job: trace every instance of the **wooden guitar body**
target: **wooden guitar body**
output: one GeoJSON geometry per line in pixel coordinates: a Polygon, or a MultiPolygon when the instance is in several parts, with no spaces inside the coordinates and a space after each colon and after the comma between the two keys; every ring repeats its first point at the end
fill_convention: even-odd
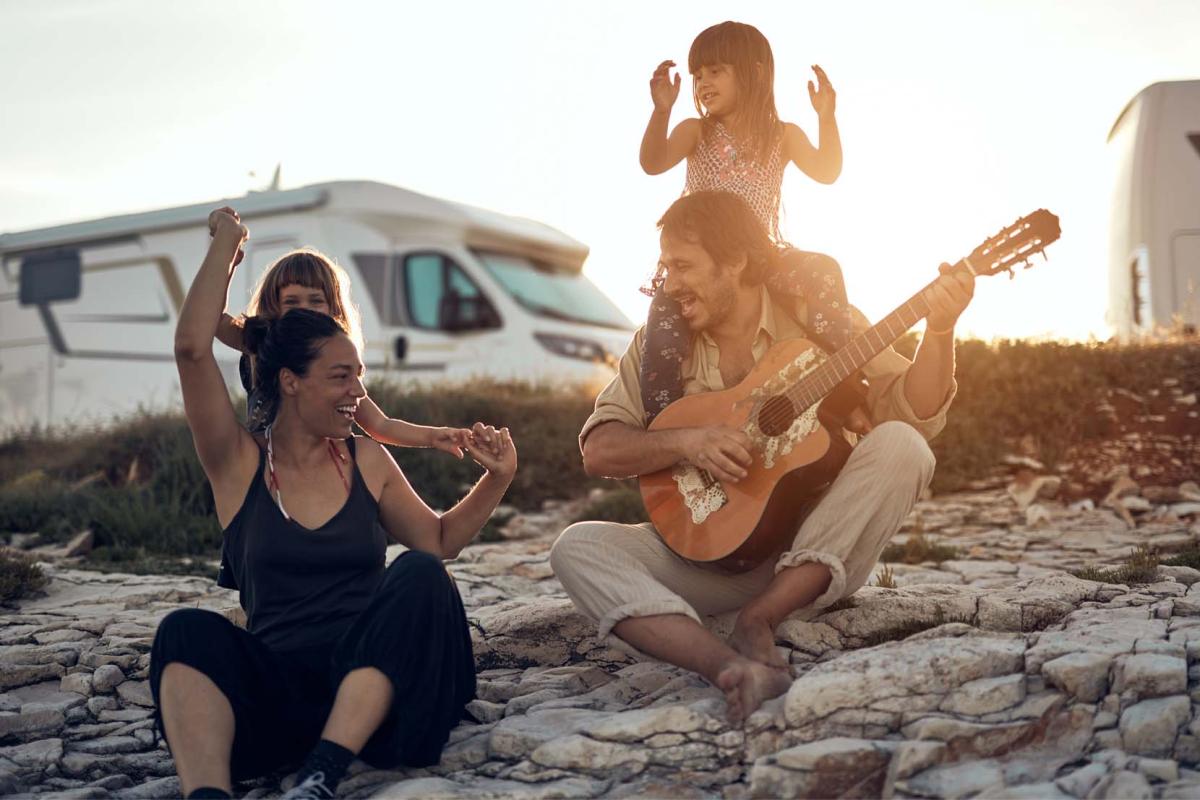
{"type": "Polygon", "coordinates": [[[791,540],[803,504],[832,479],[849,453],[849,444],[838,434],[831,434],[818,418],[818,407],[796,408],[784,390],[820,365],[823,353],[808,340],[792,339],[774,344],[739,385],[728,390],[691,395],[672,403],[653,420],[650,431],[721,424],[740,429],[751,439],[753,462],[746,478],[734,484],[719,484],[705,471],[686,463],[640,477],[642,498],[653,523],[673,551],[693,561],[718,562],[735,572],[752,568],[791,540]]]}
{"type": "MultiPolygon", "coordinates": [[[[804,339],[785,340],[772,347],[737,388],[688,396],[669,405],[651,422],[650,431],[722,424],[741,430],[750,438],[753,461],[744,480],[726,485],[718,482],[707,472],[685,462],[639,478],[643,502],[660,535],[674,552],[692,561],[717,562],[736,572],[752,568],[790,542],[805,504],[834,479],[851,451],[834,418],[860,401],[854,394],[858,370],[931,312],[928,296],[932,282],[884,318],[829,356],[804,339]]],[[[1013,272],[1015,265],[1031,266],[1028,260],[1060,237],[1059,218],[1041,208],[988,238],[952,267],[979,277],[1013,272]]]]}

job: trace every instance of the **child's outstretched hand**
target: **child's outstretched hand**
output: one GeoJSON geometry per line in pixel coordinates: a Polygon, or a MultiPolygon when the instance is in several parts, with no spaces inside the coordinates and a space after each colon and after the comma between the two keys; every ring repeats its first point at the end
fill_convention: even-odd
{"type": "Polygon", "coordinates": [[[219,237],[232,241],[236,241],[236,252],[231,265],[235,267],[242,261],[244,255],[242,245],[249,237],[248,228],[241,222],[239,213],[231,207],[226,206],[215,210],[210,213],[208,220],[209,234],[214,240],[219,237]]]}
{"type": "Polygon", "coordinates": [[[462,428],[441,427],[433,429],[430,441],[430,446],[448,453],[459,459],[463,459],[463,450],[469,442],[471,435],[471,430],[462,428]]]}
{"type": "Polygon", "coordinates": [[[465,446],[466,450],[478,464],[492,474],[505,479],[511,479],[517,470],[517,454],[508,429],[502,428],[498,430],[492,426],[478,422],[471,428],[471,435],[465,446]]]}
{"type": "Polygon", "coordinates": [[[836,104],[836,94],[824,70],[818,65],[811,65],[817,79],[816,88],[811,80],[807,84],[811,103],[820,118],[834,113],[836,104]]]}
{"type": "Polygon", "coordinates": [[[677,71],[672,82],[670,75],[670,69],[676,66],[674,61],[666,60],[657,67],[650,80],[650,88],[654,109],[662,111],[670,111],[679,94],[681,86],[681,76],[677,71]]]}

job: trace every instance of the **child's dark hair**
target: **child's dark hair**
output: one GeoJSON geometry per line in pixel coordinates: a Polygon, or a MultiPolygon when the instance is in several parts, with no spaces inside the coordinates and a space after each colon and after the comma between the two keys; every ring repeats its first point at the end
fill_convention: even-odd
{"type": "Polygon", "coordinates": [[[729,265],[745,255],[746,267],[742,274],[742,283],[749,285],[760,285],[764,278],[764,273],[779,257],[777,248],[760,221],[743,199],[736,194],[724,191],[700,191],[678,198],[667,210],[657,224],[659,230],[665,235],[697,243],[720,266],[729,265]]]}
{"type": "MultiPolygon", "coordinates": [[[[727,64],[732,66],[738,93],[738,131],[731,131],[744,139],[759,163],[765,164],[775,144],[782,135],[782,127],[776,107],[773,88],[774,74],[773,54],[766,38],[756,27],[743,23],[728,21],[706,28],[693,40],[688,57],[688,70],[694,77],[704,65],[727,64]]],[[[705,112],[700,99],[698,82],[693,81],[694,104],[703,121],[703,135],[708,136],[713,122],[705,112]]]]}
{"type": "Polygon", "coordinates": [[[285,368],[302,377],[306,375],[309,367],[319,354],[325,342],[337,334],[348,334],[342,324],[329,315],[307,309],[295,309],[274,320],[261,316],[248,317],[245,321],[244,342],[246,350],[252,355],[253,371],[252,384],[267,404],[266,422],[273,421],[279,407],[279,372],[285,368]]]}

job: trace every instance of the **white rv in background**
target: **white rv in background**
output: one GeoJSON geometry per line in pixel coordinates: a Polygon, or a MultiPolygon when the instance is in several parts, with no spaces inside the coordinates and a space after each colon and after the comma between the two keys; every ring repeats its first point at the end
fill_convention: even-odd
{"type": "Polygon", "coordinates": [[[1123,341],[1154,329],[1181,325],[1193,334],[1200,325],[1200,80],[1154,83],[1137,94],[1118,116],[1107,138],[1116,169],[1110,228],[1109,302],[1108,321],[1123,341]]]}
{"type": "MultiPolygon", "coordinates": [[[[228,204],[237,209],[252,233],[230,291],[230,313],[242,311],[262,270],[287,251],[308,244],[330,255],[351,275],[354,299],[362,315],[368,375],[456,381],[476,376],[538,380],[607,380],[631,337],[634,325],[581,272],[588,247],[546,225],[450,202],[375,182],[335,182],[29,231],[0,235],[0,431],[105,419],[144,407],[159,408],[179,403],[178,379],[173,359],[174,330],[182,300],[208,247],[207,216],[213,208],[228,204]]],[[[214,351],[231,388],[240,391],[236,353],[215,342],[214,351]]]]}

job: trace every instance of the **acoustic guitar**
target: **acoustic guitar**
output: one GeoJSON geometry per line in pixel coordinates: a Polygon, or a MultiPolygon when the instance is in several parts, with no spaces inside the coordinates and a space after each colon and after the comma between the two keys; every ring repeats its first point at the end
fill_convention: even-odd
{"type": "MultiPolygon", "coordinates": [[[[692,561],[715,562],[732,571],[745,571],[760,563],[793,537],[803,508],[834,479],[850,453],[850,445],[821,412],[823,403],[839,386],[931,312],[924,295],[932,282],[838,351],[828,356],[807,339],[789,339],[774,344],[739,385],[727,390],[689,395],[667,406],[649,426],[649,431],[722,424],[742,430],[750,440],[753,461],[744,479],[726,486],[707,471],[686,462],[639,477],[640,491],[649,516],[667,545],[676,553],[692,561]]],[[[1014,265],[1032,266],[1029,261],[1060,236],[1059,218],[1042,208],[998,232],[952,266],[956,270],[970,270],[977,278],[1007,272],[1012,278],[1014,265]]]]}

